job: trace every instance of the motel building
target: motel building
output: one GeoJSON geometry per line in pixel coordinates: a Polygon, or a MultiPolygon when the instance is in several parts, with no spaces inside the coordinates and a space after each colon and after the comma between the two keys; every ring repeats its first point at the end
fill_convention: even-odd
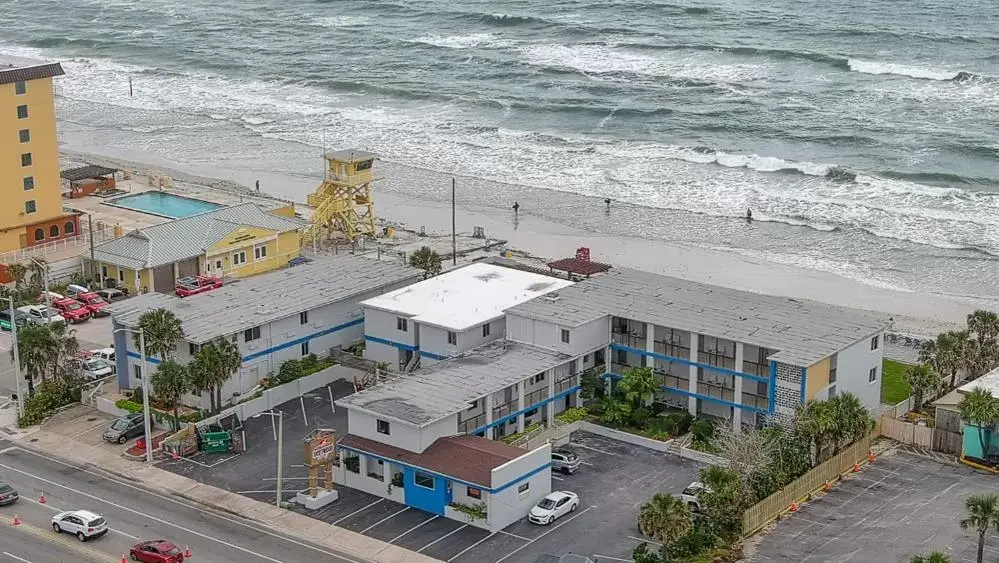
{"type": "MultiPolygon", "coordinates": [[[[180,321],[185,335],[177,344],[172,358],[184,364],[188,364],[203,345],[221,338],[230,339],[237,344],[243,360],[242,368],[222,389],[223,400],[235,399],[252,391],[262,378],[277,373],[284,361],[312,355],[327,356],[333,348],[346,347],[363,339],[363,319],[360,301],[414,283],[422,277],[418,270],[391,262],[347,255],[341,255],[235,281],[214,290],[184,298],[158,293],[147,293],[111,305],[113,328],[136,328],[143,313],[160,308],[171,311],[180,321]]],[[[114,338],[119,389],[132,389],[141,386],[141,357],[132,333],[116,332],[114,338]]],[[[183,400],[186,405],[207,409],[210,398],[190,395],[183,400]]],[[[150,372],[155,371],[160,358],[148,357],[150,372]]]]}

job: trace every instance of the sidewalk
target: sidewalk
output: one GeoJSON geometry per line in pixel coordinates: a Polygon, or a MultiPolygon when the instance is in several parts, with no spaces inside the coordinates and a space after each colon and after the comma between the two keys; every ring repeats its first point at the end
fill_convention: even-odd
{"type": "Polygon", "coordinates": [[[434,563],[438,560],[287,510],[214,487],[138,462],[129,461],[118,455],[111,455],[108,450],[74,441],[61,434],[47,430],[37,429],[9,439],[16,440],[21,447],[74,464],[90,465],[165,495],[176,495],[208,507],[239,516],[265,526],[279,533],[319,547],[372,563],[434,563]]]}

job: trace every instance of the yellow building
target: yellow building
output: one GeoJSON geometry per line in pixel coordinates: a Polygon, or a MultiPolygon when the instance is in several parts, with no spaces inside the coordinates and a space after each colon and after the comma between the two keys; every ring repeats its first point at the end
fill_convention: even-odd
{"type": "Polygon", "coordinates": [[[0,56],[0,193],[4,202],[0,207],[0,253],[79,235],[79,221],[76,214],[63,212],[61,197],[53,77],[65,74],[60,64],[39,62],[0,56]]]}
{"type": "Polygon", "coordinates": [[[265,211],[250,202],[137,230],[95,247],[94,260],[102,278],[114,280],[119,287],[128,287],[132,292],[151,291],[173,294],[176,280],[182,277],[206,274],[222,276],[227,279],[243,277],[284,267],[292,259],[301,256],[299,230],[305,225],[300,220],[265,211]]]}

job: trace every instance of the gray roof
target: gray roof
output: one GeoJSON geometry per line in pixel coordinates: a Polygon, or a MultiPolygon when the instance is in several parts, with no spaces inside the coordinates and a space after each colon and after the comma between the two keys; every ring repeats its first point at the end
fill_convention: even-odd
{"type": "Polygon", "coordinates": [[[530,376],[558,366],[568,361],[570,356],[524,344],[499,340],[472,350],[459,357],[424,368],[389,383],[369,388],[341,399],[339,403],[420,426],[467,409],[472,401],[505,388],[530,376]]]}
{"type": "Polygon", "coordinates": [[[557,301],[541,297],[508,309],[509,313],[574,327],[608,315],[612,315],[778,350],[770,359],[798,366],[806,367],[884,329],[888,323],[874,314],[832,306],[810,301],[753,293],[693,282],[677,278],[627,269],[614,269],[606,274],[579,282],[573,286],[561,289],[557,301]]]}
{"type": "Polygon", "coordinates": [[[243,225],[282,232],[297,230],[305,224],[301,221],[276,215],[263,210],[252,203],[244,203],[131,231],[124,236],[96,246],[94,250],[94,260],[122,266],[131,269],[152,268],[203,255],[209,248],[243,225]]]}
{"type": "Polygon", "coordinates": [[[333,151],[325,153],[327,158],[343,162],[356,162],[374,159],[377,158],[377,154],[357,149],[344,149],[346,150],[333,151]]]}
{"type": "Polygon", "coordinates": [[[136,326],[140,316],[151,309],[164,308],[172,312],[180,319],[187,342],[202,343],[333,303],[349,299],[408,280],[415,281],[422,277],[418,270],[397,263],[347,255],[337,257],[318,259],[305,264],[234,281],[218,289],[185,298],[157,293],[147,293],[111,305],[110,310],[116,321],[126,326],[136,326]]]}

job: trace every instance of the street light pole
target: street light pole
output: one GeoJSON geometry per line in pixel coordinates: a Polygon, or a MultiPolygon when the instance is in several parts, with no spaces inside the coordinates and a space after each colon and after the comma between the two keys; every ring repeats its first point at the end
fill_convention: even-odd
{"type": "Polygon", "coordinates": [[[46,319],[49,327],[51,330],[51,295],[49,291],[48,268],[47,264],[40,262],[34,258],[30,260],[42,268],[44,274],[43,277],[43,283],[45,295],[46,307],[46,319]]]}
{"type": "Polygon", "coordinates": [[[13,296],[9,296],[9,300],[12,336],[12,346],[15,375],[17,397],[18,417],[23,417],[23,399],[21,391],[21,372],[19,360],[19,354],[17,330],[17,326],[15,314],[13,296]]]}
{"type": "MultiPolygon", "coordinates": [[[[123,328],[113,330],[112,333],[123,332],[137,333],[139,337],[140,353],[140,375],[142,387],[144,422],[145,439],[146,443],[146,462],[152,464],[153,460],[152,446],[151,421],[149,399],[149,385],[148,362],[146,355],[145,346],[144,330],[141,327],[137,329],[123,328]]],[[[128,347],[126,343],[126,355],[128,347]]]]}
{"type": "Polygon", "coordinates": [[[282,487],[283,465],[283,411],[278,410],[278,441],[277,464],[276,498],[276,506],[280,509],[282,500],[282,487]]]}

